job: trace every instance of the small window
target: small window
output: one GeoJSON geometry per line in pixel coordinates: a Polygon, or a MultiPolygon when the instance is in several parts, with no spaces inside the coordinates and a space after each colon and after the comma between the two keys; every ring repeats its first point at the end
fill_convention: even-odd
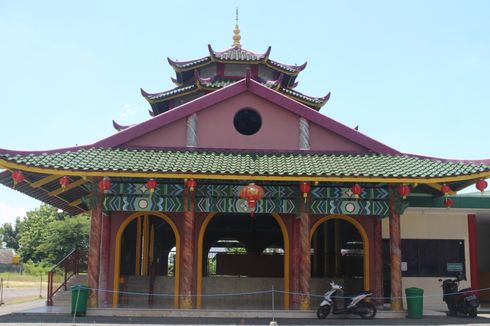
{"type": "MultiPolygon", "coordinates": [[[[465,273],[465,263],[464,240],[428,239],[401,239],[402,261],[406,263],[406,270],[401,274],[406,277],[449,277],[457,275],[460,273],[465,273]]],[[[386,249],[384,259],[386,268],[389,261],[389,240],[383,240],[386,249]]]]}
{"type": "Polygon", "coordinates": [[[262,122],[261,117],[255,110],[249,108],[245,108],[237,112],[234,118],[234,126],[236,130],[240,133],[244,135],[252,135],[256,133],[260,130],[262,122]]]}

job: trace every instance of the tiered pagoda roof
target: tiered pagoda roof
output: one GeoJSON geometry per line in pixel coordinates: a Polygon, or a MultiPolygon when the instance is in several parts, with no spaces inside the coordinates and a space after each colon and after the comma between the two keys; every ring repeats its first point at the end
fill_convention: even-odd
{"type": "Polygon", "coordinates": [[[209,46],[209,56],[185,62],[169,60],[176,73],[176,88],[164,92],[152,94],[142,91],[143,95],[151,105],[153,118],[133,126],[122,126],[113,121],[114,127],[120,132],[90,145],[40,152],[25,152],[0,149],[0,168],[6,170],[0,173],[0,183],[30,196],[74,214],[87,211],[90,205],[85,200],[93,194],[101,177],[109,177],[116,183],[137,183],[154,177],[160,184],[181,183],[183,178],[197,178],[203,184],[215,182],[240,183],[256,179],[263,184],[272,183],[292,184],[302,181],[312,181],[319,187],[344,186],[357,182],[368,188],[378,188],[393,184],[407,183],[413,186],[415,194],[436,200],[443,195],[441,184],[449,185],[452,191],[458,191],[482,179],[490,177],[490,160],[458,161],[404,154],[364,135],[359,132],[321,114],[317,110],[328,101],[330,93],[321,98],[310,97],[294,90],[297,75],[305,68],[306,64],[298,66],[285,65],[269,59],[271,48],[260,54],[243,49],[240,44],[236,26],[233,47],[220,52],[215,51],[209,46]],[[317,126],[364,149],[359,152],[347,151],[343,152],[304,150],[273,150],[190,147],[155,148],[129,144],[132,141],[245,92],[273,103],[300,118],[313,122],[317,126]],[[25,180],[17,185],[13,182],[12,173],[17,170],[23,172],[25,180]],[[69,186],[61,187],[59,180],[64,176],[69,177],[69,186]],[[176,106],[180,109],[168,111],[176,106]]]}
{"type": "Polygon", "coordinates": [[[271,47],[262,53],[253,52],[242,48],[238,41],[233,46],[222,51],[216,51],[208,44],[209,55],[189,61],[178,61],[167,58],[177,76],[171,80],[177,85],[173,89],[156,93],[149,93],[141,89],[142,96],[151,104],[150,115],[155,116],[216,90],[227,86],[242,79],[248,74],[254,80],[291,98],[306,105],[315,110],[319,110],[329,99],[330,93],[322,97],[314,97],[303,94],[293,89],[297,85],[296,78],[306,67],[306,62],[301,65],[287,65],[270,59],[271,47]]]}

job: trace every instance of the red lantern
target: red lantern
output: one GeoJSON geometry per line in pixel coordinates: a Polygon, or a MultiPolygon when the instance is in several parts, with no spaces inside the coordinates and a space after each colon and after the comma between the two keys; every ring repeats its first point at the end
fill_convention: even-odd
{"type": "Polygon", "coordinates": [[[22,171],[13,171],[12,173],[12,177],[14,184],[14,188],[18,183],[22,183],[25,179],[23,174],[22,171]]]}
{"type": "Polygon", "coordinates": [[[448,193],[451,192],[451,188],[448,185],[444,184],[443,184],[440,189],[444,194],[444,196],[448,196],[448,193]]]}
{"type": "Polygon", "coordinates": [[[353,192],[354,198],[358,199],[362,191],[362,187],[358,184],[357,183],[352,186],[351,190],[352,194],[353,192]]]}
{"type": "Polygon", "coordinates": [[[443,203],[445,207],[449,209],[450,208],[451,208],[453,204],[453,200],[450,198],[445,198],[444,203],[443,203]]]}
{"type": "Polygon", "coordinates": [[[187,188],[189,188],[190,191],[193,192],[197,186],[197,182],[196,180],[191,178],[192,179],[187,179],[186,183],[185,184],[187,188]]]}
{"type": "Polygon", "coordinates": [[[399,195],[402,196],[403,199],[406,199],[408,195],[411,191],[411,188],[407,185],[403,184],[399,186],[398,191],[399,195]]]}
{"type": "Polygon", "coordinates": [[[59,179],[59,183],[61,186],[63,191],[64,191],[66,187],[70,182],[69,178],[67,176],[63,176],[63,177],[59,179]]]}
{"type": "Polygon", "coordinates": [[[483,196],[484,192],[488,185],[487,181],[483,179],[480,179],[476,184],[476,188],[480,191],[483,196]]]}
{"type": "Polygon", "coordinates": [[[264,189],[260,186],[253,184],[255,183],[251,183],[248,185],[243,187],[240,192],[240,198],[246,200],[248,205],[251,216],[253,216],[256,208],[256,204],[258,200],[262,199],[264,195],[264,189]]]}
{"type": "Polygon", "coordinates": [[[303,195],[305,202],[311,190],[311,187],[309,182],[302,182],[299,187],[300,189],[300,191],[303,195]]]}
{"type": "Polygon", "coordinates": [[[158,184],[157,181],[152,178],[147,181],[146,185],[150,192],[150,194],[151,196],[154,192],[158,184]]]}
{"type": "Polygon", "coordinates": [[[100,191],[104,192],[104,194],[107,193],[110,188],[111,188],[112,184],[109,178],[107,177],[105,177],[99,181],[98,186],[100,191]]]}

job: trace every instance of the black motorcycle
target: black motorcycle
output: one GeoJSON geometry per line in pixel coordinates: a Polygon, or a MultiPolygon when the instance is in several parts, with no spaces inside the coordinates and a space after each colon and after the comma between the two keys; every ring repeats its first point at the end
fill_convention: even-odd
{"type": "Polygon", "coordinates": [[[448,315],[452,315],[455,316],[459,314],[467,315],[472,318],[475,318],[477,315],[477,309],[480,303],[475,293],[471,288],[467,288],[458,290],[460,280],[465,280],[465,276],[458,276],[453,279],[444,279],[446,280],[439,279],[440,283],[442,280],[443,296],[443,301],[447,304],[449,312],[448,315]]]}

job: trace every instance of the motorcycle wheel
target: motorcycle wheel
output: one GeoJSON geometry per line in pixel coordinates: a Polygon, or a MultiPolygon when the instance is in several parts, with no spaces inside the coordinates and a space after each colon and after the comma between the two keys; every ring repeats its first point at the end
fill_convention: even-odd
{"type": "Polygon", "coordinates": [[[477,308],[475,307],[469,307],[468,310],[468,316],[472,318],[476,318],[477,316],[477,308]]]}
{"type": "Polygon", "coordinates": [[[324,306],[320,306],[317,311],[317,318],[320,319],[324,319],[329,315],[330,311],[330,306],[326,305],[324,306]]]}
{"type": "Polygon", "coordinates": [[[371,319],[375,317],[377,310],[375,304],[371,302],[360,302],[357,309],[359,314],[362,319],[371,319]]]}

